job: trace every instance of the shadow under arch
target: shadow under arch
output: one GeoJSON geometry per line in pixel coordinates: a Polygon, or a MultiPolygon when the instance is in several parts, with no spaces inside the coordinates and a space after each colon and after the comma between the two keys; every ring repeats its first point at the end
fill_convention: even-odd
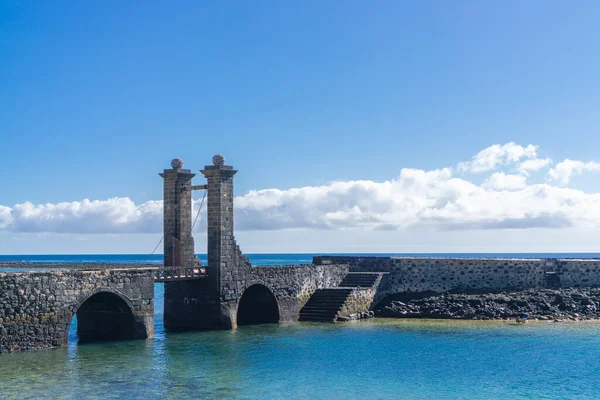
{"type": "Polygon", "coordinates": [[[102,341],[123,340],[140,338],[140,328],[130,301],[122,294],[110,289],[97,289],[80,300],[74,308],[72,321],[76,319],[76,327],[77,339],[79,343],[102,341]]]}
{"type": "Polygon", "coordinates": [[[273,293],[266,285],[260,283],[256,283],[249,286],[243,293],[239,301],[237,309],[237,326],[273,323],[278,323],[280,319],[279,306],[276,298],[273,293]]]}

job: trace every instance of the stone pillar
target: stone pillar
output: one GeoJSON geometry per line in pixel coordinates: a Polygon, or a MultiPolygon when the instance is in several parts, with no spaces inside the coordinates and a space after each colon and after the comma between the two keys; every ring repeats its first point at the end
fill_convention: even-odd
{"type": "Polygon", "coordinates": [[[172,169],[165,169],[163,173],[159,174],[164,180],[164,220],[163,224],[164,234],[164,266],[193,266],[195,261],[194,246],[194,240],[191,234],[192,220],[192,191],[190,190],[191,180],[195,175],[188,169],[183,169],[183,160],[176,158],[171,161],[172,169]]]}
{"type": "Polygon", "coordinates": [[[246,257],[242,255],[234,237],[233,176],[238,172],[231,166],[225,165],[225,158],[221,155],[214,155],[212,166],[207,166],[201,172],[207,179],[207,206],[208,212],[207,221],[208,266],[207,270],[209,282],[216,288],[220,306],[220,327],[235,328],[237,324],[237,304],[248,279],[252,274],[251,265],[246,257]]]}
{"type": "Polygon", "coordinates": [[[233,176],[238,172],[231,166],[225,165],[225,158],[221,155],[214,155],[212,166],[206,166],[201,172],[207,179],[207,238],[208,272],[209,278],[216,283],[218,291],[221,292],[221,280],[226,271],[237,264],[237,254],[233,231],[233,176]]]}
{"type": "Polygon", "coordinates": [[[252,276],[251,266],[247,258],[241,254],[234,237],[233,178],[237,171],[226,165],[223,155],[215,155],[213,159],[213,165],[205,167],[201,172],[207,179],[207,252],[208,256],[207,277],[203,279],[165,282],[165,294],[164,317],[165,328],[172,330],[207,329],[228,329],[235,328],[237,323],[237,303],[248,279],[252,276]]]}

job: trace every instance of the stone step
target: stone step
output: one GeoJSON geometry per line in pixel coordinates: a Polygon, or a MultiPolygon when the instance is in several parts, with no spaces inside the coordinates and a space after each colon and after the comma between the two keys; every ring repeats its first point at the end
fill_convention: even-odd
{"type": "Polygon", "coordinates": [[[304,309],[309,310],[341,310],[342,308],[343,303],[325,303],[323,304],[305,304],[303,308],[302,306],[303,311],[304,309]]]}
{"type": "Polygon", "coordinates": [[[300,317],[299,320],[299,321],[306,322],[335,322],[335,318],[304,318],[300,317]]]}
{"type": "Polygon", "coordinates": [[[347,281],[373,281],[377,280],[377,276],[375,275],[371,275],[373,276],[363,276],[365,277],[357,276],[347,276],[342,280],[347,281]]]}
{"type": "Polygon", "coordinates": [[[334,322],[343,306],[352,292],[353,288],[327,288],[325,289],[319,289],[315,291],[304,306],[300,311],[299,320],[303,321],[334,322]]]}
{"type": "Polygon", "coordinates": [[[348,273],[337,287],[372,287],[378,278],[378,274],[356,273],[348,273]]]}
{"type": "Polygon", "coordinates": [[[339,315],[336,313],[304,313],[299,316],[304,319],[309,318],[328,318],[332,319],[337,317],[339,315]]]}
{"type": "Polygon", "coordinates": [[[335,290],[321,289],[316,290],[313,294],[314,295],[330,295],[334,296],[341,295],[345,295],[349,294],[352,290],[351,288],[336,288],[335,290]]]}
{"type": "Polygon", "coordinates": [[[345,299],[341,300],[316,300],[310,301],[305,304],[305,306],[314,306],[318,307],[335,306],[340,306],[347,300],[345,299]]]}
{"type": "Polygon", "coordinates": [[[335,291],[325,291],[322,289],[316,291],[313,295],[320,296],[324,295],[333,296],[341,296],[348,295],[352,292],[352,288],[344,288],[340,289],[336,289],[335,291]]]}
{"type": "Polygon", "coordinates": [[[336,312],[340,311],[342,307],[340,306],[331,306],[327,307],[315,306],[307,306],[303,307],[302,312],[321,311],[336,312]]]}
{"type": "Polygon", "coordinates": [[[310,297],[315,301],[321,300],[332,301],[343,301],[349,297],[349,294],[345,294],[347,295],[339,296],[320,296],[310,297]]]}
{"type": "Polygon", "coordinates": [[[312,295],[314,296],[310,298],[312,299],[317,300],[325,299],[323,300],[344,300],[348,298],[350,294],[349,292],[348,294],[332,296],[328,295],[312,295]]]}
{"type": "Polygon", "coordinates": [[[332,304],[340,304],[346,301],[348,297],[345,297],[341,298],[329,298],[309,299],[309,300],[306,304],[306,305],[325,304],[323,303],[332,304]]]}
{"type": "Polygon", "coordinates": [[[333,312],[321,311],[313,311],[309,312],[305,312],[300,314],[301,317],[308,317],[312,316],[321,317],[330,317],[332,318],[338,316],[338,312],[337,311],[333,312]]]}
{"type": "Polygon", "coordinates": [[[342,282],[341,284],[340,282],[340,287],[348,288],[352,288],[359,287],[369,288],[373,286],[374,282],[342,282]]]}

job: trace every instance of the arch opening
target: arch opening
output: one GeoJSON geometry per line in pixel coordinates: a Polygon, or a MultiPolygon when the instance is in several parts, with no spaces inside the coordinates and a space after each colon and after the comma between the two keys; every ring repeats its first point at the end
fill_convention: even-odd
{"type": "Polygon", "coordinates": [[[237,316],[237,322],[238,326],[272,323],[279,323],[279,309],[277,301],[274,295],[266,286],[259,284],[255,284],[246,289],[239,301],[237,316]]]}
{"type": "Polygon", "coordinates": [[[76,324],[76,332],[78,343],[101,341],[121,340],[132,339],[139,337],[136,320],[130,307],[123,299],[114,293],[106,292],[100,292],[91,296],[84,302],[78,308],[73,319],[76,324]]]}

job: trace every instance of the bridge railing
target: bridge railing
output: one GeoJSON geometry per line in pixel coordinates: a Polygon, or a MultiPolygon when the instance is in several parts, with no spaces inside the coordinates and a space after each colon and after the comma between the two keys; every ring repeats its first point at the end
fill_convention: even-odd
{"type": "Polygon", "coordinates": [[[156,282],[160,282],[178,280],[185,280],[200,279],[206,277],[206,271],[205,267],[193,266],[195,267],[168,267],[160,268],[154,271],[154,279],[156,282]]]}

